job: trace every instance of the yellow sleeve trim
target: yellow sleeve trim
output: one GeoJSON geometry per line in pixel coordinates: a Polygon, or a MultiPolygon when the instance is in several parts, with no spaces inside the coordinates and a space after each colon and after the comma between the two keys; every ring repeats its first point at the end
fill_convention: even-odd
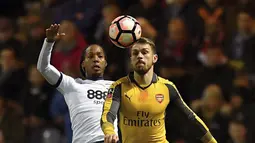
{"type": "Polygon", "coordinates": [[[202,143],[203,142],[204,143],[217,143],[217,142],[214,138],[209,131],[201,138],[202,143]]]}
{"type": "Polygon", "coordinates": [[[208,143],[217,143],[217,142],[213,137],[212,140],[208,143]]]}
{"type": "Polygon", "coordinates": [[[110,123],[110,122],[106,122],[102,124],[102,130],[106,136],[107,135],[116,134],[114,130],[114,128],[113,124],[110,123]]]}
{"type": "Polygon", "coordinates": [[[159,78],[162,83],[165,83],[171,85],[176,91],[182,103],[185,107],[190,112],[195,116],[196,121],[198,121],[203,127],[207,132],[201,139],[202,142],[203,140],[203,143],[213,143],[215,142],[211,142],[209,141],[213,139],[213,138],[210,132],[209,131],[209,130],[205,123],[195,114],[183,100],[179,92],[174,83],[168,80],[161,78],[159,78]]]}
{"type": "Polygon", "coordinates": [[[169,81],[168,80],[168,84],[172,85],[177,92],[180,97],[181,100],[185,107],[191,112],[195,115],[195,118],[208,132],[209,130],[205,123],[195,114],[183,100],[181,96],[180,95],[180,94],[175,85],[175,84],[169,81]]]}
{"type": "Polygon", "coordinates": [[[209,129],[203,121],[194,113],[195,115],[196,120],[201,124],[202,124],[203,127],[208,131],[209,131],[209,129]]]}

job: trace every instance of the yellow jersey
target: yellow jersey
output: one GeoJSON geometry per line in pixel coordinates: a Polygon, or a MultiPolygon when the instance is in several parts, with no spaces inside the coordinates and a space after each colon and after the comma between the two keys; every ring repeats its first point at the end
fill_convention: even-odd
{"type": "Polygon", "coordinates": [[[121,143],[146,143],[150,142],[157,143],[169,143],[166,139],[165,118],[165,111],[167,107],[170,103],[175,103],[187,116],[198,129],[201,135],[199,138],[204,142],[208,142],[213,139],[208,129],[201,119],[188,107],[182,99],[178,91],[173,83],[154,74],[152,81],[150,85],[146,87],[141,87],[134,79],[133,73],[130,73],[129,75],[120,79],[111,85],[106,99],[104,104],[103,111],[101,119],[101,127],[105,135],[106,134],[115,134],[114,130],[113,123],[116,118],[118,119],[118,135],[121,143]]]}

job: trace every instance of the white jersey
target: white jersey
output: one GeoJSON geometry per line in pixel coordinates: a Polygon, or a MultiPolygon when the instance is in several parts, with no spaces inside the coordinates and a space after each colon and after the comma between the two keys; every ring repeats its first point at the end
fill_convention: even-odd
{"type": "MultiPolygon", "coordinates": [[[[113,82],[114,81],[102,80],[96,80],[98,81],[89,80],[75,79],[60,72],[54,67],[50,63],[51,52],[53,48],[54,43],[49,43],[45,40],[39,57],[37,67],[38,69],[50,84],[55,85],[57,89],[63,94],[69,110],[72,126],[73,134],[73,138],[72,143],[91,143],[104,140],[104,134],[101,129],[100,122],[103,106],[104,101],[107,95],[108,89],[113,82]]],[[[115,121],[115,128],[117,133],[116,123],[115,121]]]]}

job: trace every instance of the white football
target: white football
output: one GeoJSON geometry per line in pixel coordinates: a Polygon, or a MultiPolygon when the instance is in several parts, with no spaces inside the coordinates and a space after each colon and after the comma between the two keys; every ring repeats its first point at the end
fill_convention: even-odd
{"type": "Polygon", "coordinates": [[[114,19],[111,24],[109,28],[109,37],[113,44],[120,48],[128,48],[139,39],[140,39],[142,32],[141,26],[140,25],[138,21],[134,18],[128,15],[123,15],[114,19]]]}

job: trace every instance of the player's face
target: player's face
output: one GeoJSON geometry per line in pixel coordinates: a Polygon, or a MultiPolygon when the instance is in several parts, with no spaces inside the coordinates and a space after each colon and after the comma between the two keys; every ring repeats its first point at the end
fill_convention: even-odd
{"type": "Polygon", "coordinates": [[[153,53],[151,46],[148,44],[134,44],[131,50],[131,63],[133,70],[139,74],[143,75],[143,74],[147,73],[156,62],[158,57],[157,56],[157,55],[153,53]]]}
{"type": "Polygon", "coordinates": [[[104,71],[107,64],[106,61],[104,52],[102,48],[98,45],[91,45],[91,46],[87,48],[85,58],[82,64],[83,68],[84,68],[86,73],[88,77],[98,77],[103,76],[104,71]]]}

